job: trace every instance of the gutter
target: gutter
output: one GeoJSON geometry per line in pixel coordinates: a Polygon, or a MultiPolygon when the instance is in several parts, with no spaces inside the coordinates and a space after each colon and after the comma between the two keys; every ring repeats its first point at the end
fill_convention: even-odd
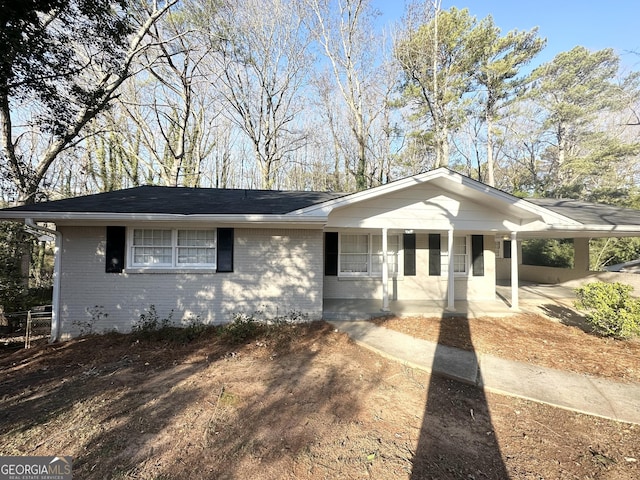
{"type": "Polygon", "coordinates": [[[32,218],[24,218],[25,225],[35,230],[54,236],[55,240],[54,255],[53,289],[52,308],[52,315],[51,334],[49,343],[54,343],[59,341],[60,333],[60,318],[59,314],[60,302],[61,263],[62,241],[62,234],[58,231],[37,225],[32,218]]]}
{"type": "Polygon", "coordinates": [[[80,212],[45,212],[20,210],[16,211],[6,210],[0,212],[0,218],[13,219],[31,218],[40,221],[71,221],[75,220],[90,221],[144,221],[167,222],[203,222],[263,224],[284,223],[310,224],[318,225],[326,222],[327,216],[303,216],[291,214],[175,214],[139,213],[80,212]]]}

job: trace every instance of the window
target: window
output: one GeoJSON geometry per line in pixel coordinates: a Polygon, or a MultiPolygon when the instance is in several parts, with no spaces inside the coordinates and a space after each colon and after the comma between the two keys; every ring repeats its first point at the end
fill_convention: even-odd
{"type": "MultiPolygon", "coordinates": [[[[399,236],[388,236],[387,241],[387,257],[388,271],[389,275],[396,275],[398,272],[398,260],[399,240],[399,236]]],[[[382,246],[382,235],[375,235],[371,237],[373,246],[372,251],[372,259],[371,263],[372,267],[372,274],[376,276],[381,276],[382,274],[383,255],[382,246]]]]}
{"type": "Polygon", "coordinates": [[[213,230],[178,230],[177,235],[177,265],[215,265],[215,236],[213,230]]]}
{"type": "Polygon", "coordinates": [[[132,266],[157,267],[173,268],[180,267],[215,267],[216,251],[215,230],[142,229],[134,229],[131,241],[131,250],[132,266]]]}
{"type": "MultiPolygon", "coordinates": [[[[358,234],[340,234],[339,261],[339,274],[345,276],[382,276],[383,253],[382,248],[382,235],[358,234]]],[[[387,243],[387,262],[389,275],[397,275],[398,271],[398,255],[400,242],[397,235],[388,236],[387,243]]]]}
{"type": "Polygon", "coordinates": [[[469,261],[468,250],[467,237],[454,237],[453,248],[453,259],[454,273],[464,274],[468,273],[468,267],[469,261]]]}
{"type": "Polygon", "coordinates": [[[342,235],[341,240],[339,260],[340,260],[340,273],[364,274],[368,273],[369,257],[369,235],[342,235]]]}
{"type": "Polygon", "coordinates": [[[132,253],[133,263],[137,265],[172,266],[172,230],[134,230],[133,239],[133,249],[132,253]]]}

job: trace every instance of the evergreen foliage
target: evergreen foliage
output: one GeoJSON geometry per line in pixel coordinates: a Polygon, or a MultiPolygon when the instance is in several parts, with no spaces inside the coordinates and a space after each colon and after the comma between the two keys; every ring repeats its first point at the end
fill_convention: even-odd
{"type": "Polygon", "coordinates": [[[576,306],[580,309],[587,311],[586,319],[596,332],[604,336],[608,336],[620,339],[625,339],[640,334],[640,299],[631,297],[632,286],[620,283],[595,282],[584,285],[576,290],[577,298],[576,306]]]}
{"type": "Polygon", "coordinates": [[[564,268],[572,268],[574,264],[574,251],[572,239],[531,239],[522,242],[522,260],[525,265],[533,265],[564,268]]]}

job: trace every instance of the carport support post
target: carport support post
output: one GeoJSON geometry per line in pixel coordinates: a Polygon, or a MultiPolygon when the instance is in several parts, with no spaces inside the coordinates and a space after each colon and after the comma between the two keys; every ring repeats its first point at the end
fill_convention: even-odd
{"type": "Polygon", "coordinates": [[[451,228],[448,232],[448,274],[447,291],[448,295],[447,310],[455,311],[455,288],[454,265],[454,254],[453,250],[454,246],[454,232],[451,228]]]}
{"type": "Polygon", "coordinates": [[[519,283],[518,271],[519,271],[518,247],[517,240],[517,232],[511,232],[511,301],[511,309],[518,309],[519,307],[518,289],[519,283]]]}
{"type": "Polygon", "coordinates": [[[574,238],[574,270],[583,273],[590,271],[589,258],[589,238],[574,238]]]}
{"type": "Polygon", "coordinates": [[[387,250],[388,246],[387,233],[387,228],[383,228],[382,231],[382,282],[383,300],[382,311],[389,311],[388,281],[388,259],[387,250]]]}

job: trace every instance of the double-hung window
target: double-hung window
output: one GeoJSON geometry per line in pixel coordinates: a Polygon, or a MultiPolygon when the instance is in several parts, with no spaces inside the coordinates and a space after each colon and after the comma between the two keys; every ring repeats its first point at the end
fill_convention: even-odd
{"type": "MultiPolygon", "coordinates": [[[[372,260],[371,258],[372,275],[377,276],[381,276],[382,274],[383,254],[382,245],[382,235],[371,235],[372,247],[372,260]]],[[[398,272],[398,263],[399,237],[396,235],[392,235],[387,237],[387,255],[388,275],[396,275],[398,272]]]]}
{"type": "Polygon", "coordinates": [[[215,266],[215,234],[214,230],[177,230],[177,241],[176,254],[178,266],[215,266]]]}
{"type": "Polygon", "coordinates": [[[468,239],[464,235],[459,237],[454,237],[453,248],[453,261],[454,273],[459,274],[467,274],[469,270],[469,252],[468,239]]]}
{"type": "Polygon", "coordinates": [[[215,230],[211,229],[133,229],[131,241],[131,262],[133,267],[181,268],[197,268],[202,267],[215,268],[216,260],[216,242],[215,230]]]}
{"type": "Polygon", "coordinates": [[[365,275],[369,273],[370,269],[370,256],[369,235],[365,234],[341,234],[339,262],[340,262],[340,273],[347,275],[365,275]]]}
{"type": "MultiPolygon", "coordinates": [[[[339,274],[342,276],[382,276],[382,271],[383,255],[381,235],[361,234],[341,234],[340,239],[339,266],[339,274]]],[[[387,243],[387,260],[389,275],[396,275],[398,272],[398,262],[399,240],[399,236],[389,236],[387,243]]]]}

